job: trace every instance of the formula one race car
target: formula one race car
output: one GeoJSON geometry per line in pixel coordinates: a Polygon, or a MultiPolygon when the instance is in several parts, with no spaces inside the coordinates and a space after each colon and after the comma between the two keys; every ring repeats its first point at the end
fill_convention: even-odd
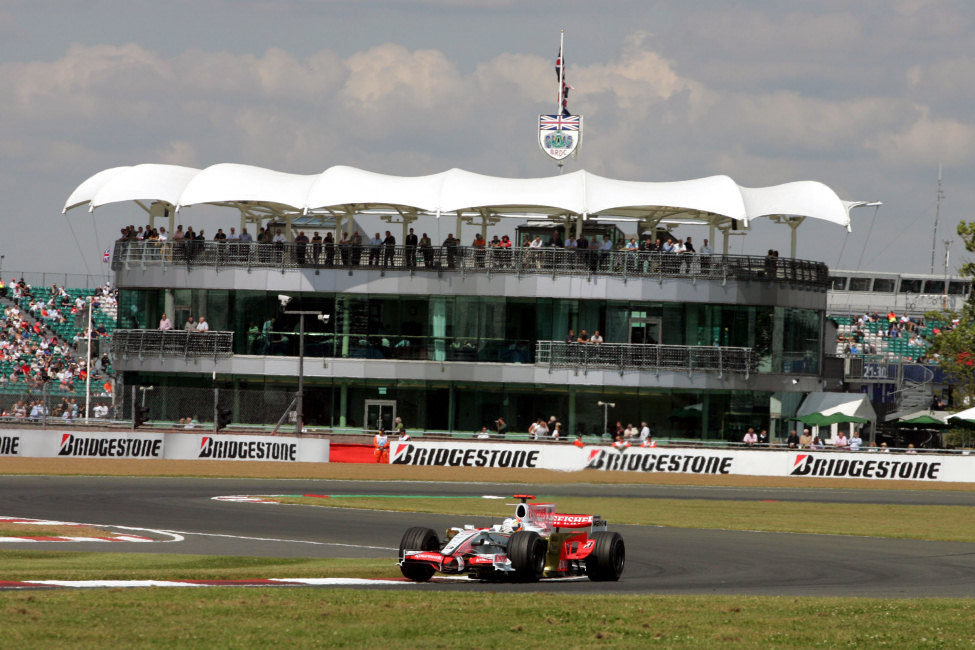
{"type": "Polygon", "coordinates": [[[406,530],[399,547],[399,566],[405,578],[420,582],[429,581],[436,571],[446,574],[466,574],[470,579],[533,582],[543,578],[585,575],[592,581],[618,581],[625,565],[625,545],[619,533],[606,531],[607,525],[598,515],[556,514],[554,504],[527,503],[535,497],[531,495],[513,495],[522,502],[516,505],[515,516],[507,518],[500,524],[485,528],[470,526],[447,529],[445,542],[441,543],[435,531],[424,527],[414,527],[406,530]]]}

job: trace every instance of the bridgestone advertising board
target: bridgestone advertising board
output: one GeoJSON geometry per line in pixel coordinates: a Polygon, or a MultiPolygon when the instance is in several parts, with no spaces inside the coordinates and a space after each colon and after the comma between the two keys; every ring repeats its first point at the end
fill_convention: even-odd
{"type": "Polygon", "coordinates": [[[258,436],[133,432],[101,432],[34,430],[12,430],[0,430],[0,456],[106,458],[247,460],[285,462],[329,462],[329,440],[278,436],[258,436]]]}
{"type": "Polygon", "coordinates": [[[975,456],[939,454],[909,454],[860,451],[814,452],[744,449],[727,450],[668,447],[641,448],[630,447],[620,451],[610,446],[588,446],[581,448],[559,444],[507,444],[411,441],[406,443],[393,442],[389,464],[425,466],[510,468],[534,468],[567,471],[581,470],[724,475],[781,476],[801,476],[958,482],[975,482],[975,456]]]}

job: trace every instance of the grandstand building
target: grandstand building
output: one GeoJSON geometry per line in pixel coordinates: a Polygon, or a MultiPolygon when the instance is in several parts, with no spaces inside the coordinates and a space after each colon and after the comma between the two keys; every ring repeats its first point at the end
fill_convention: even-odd
{"type": "Polygon", "coordinates": [[[112,265],[119,294],[113,359],[127,386],[164,388],[163,397],[153,417],[173,422],[185,416],[191,398],[217,389],[237,423],[263,421],[254,404],[289,404],[259,396],[291,396],[303,382],[305,426],[324,429],[369,428],[400,415],[411,429],[470,433],[505,419],[511,432],[524,432],[533,420],[556,415],[568,434],[600,434],[604,420],[649,424],[658,437],[739,439],[747,426],[782,426],[796,411],[805,394],[822,389],[827,295],[831,280],[826,264],[789,257],[728,255],[728,236],[746,230],[752,219],[770,218],[795,230],[805,218],[823,219],[847,228],[852,206],[820,183],[802,182],[767,188],[742,188],[725,176],[671,183],[637,183],[612,180],[581,172],[545,179],[501,179],[454,170],[426,177],[391,177],[339,166],[308,177],[225,163],[201,170],[159,164],[108,169],[81,183],[64,209],[133,200],[172,234],[182,222],[205,227],[210,238],[220,224],[195,223],[190,206],[206,204],[236,208],[235,230],[255,235],[264,227],[281,236],[277,241],[122,239],[114,245],[112,265]],[[645,239],[665,238],[688,224],[706,227],[715,249],[682,254],[603,247],[596,236],[587,248],[468,245],[476,232],[492,240],[491,228],[505,218],[554,223],[561,242],[615,223],[645,239]],[[209,332],[182,331],[187,318],[206,316],[209,332]],[[396,243],[369,244],[374,231],[395,230],[396,243]],[[577,342],[582,331],[601,334],[602,343],[577,342]],[[334,234],[334,242],[306,241],[315,231],[334,234]],[[408,230],[431,234],[431,242],[407,240],[408,230]],[[174,332],[156,329],[163,313],[173,321],[174,332]]]}

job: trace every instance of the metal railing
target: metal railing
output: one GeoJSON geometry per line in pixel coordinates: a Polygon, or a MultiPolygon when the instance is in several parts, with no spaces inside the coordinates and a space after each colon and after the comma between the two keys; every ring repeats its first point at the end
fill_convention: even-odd
{"type": "Polygon", "coordinates": [[[217,358],[231,356],[233,352],[233,331],[208,331],[204,332],[177,330],[125,329],[116,329],[112,336],[112,354],[116,357],[172,357],[193,358],[210,357],[217,358]]]}
{"type": "Polygon", "coordinates": [[[111,280],[111,274],[107,272],[100,274],[90,274],[68,273],[27,271],[3,270],[3,276],[9,282],[10,278],[23,279],[28,284],[34,287],[49,287],[54,283],[62,287],[76,289],[93,289],[103,285],[111,280]]]}
{"type": "Polygon", "coordinates": [[[608,251],[555,248],[483,248],[456,246],[379,246],[344,244],[324,245],[285,243],[251,243],[200,241],[185,242],[116,241],[112,263],[113,270],[153,267],[263,268],[281,270],[311,269],[356,270],[407,270],[411,272],[502,273],[523,275],[580,276],[602,275],[626,279],[647,279],[684,278],[722,281],[747,280],[783,283],[826,289],[829,284],[829,268],[822,262],[771,257],[688,253],[682,254],[617,250],[608,251]]]}
{"type": "Polygon", "coordinates": [[[537,341],[536,346],[536,364],[548,365],[550,369],[562,368],[597,369],[660,371],[707,372],[744,374],[747,378],[756,369],[757,359],[751,348],[737,347],[663,345],[656,344],[574,343],[558,341],[537,341]]]}

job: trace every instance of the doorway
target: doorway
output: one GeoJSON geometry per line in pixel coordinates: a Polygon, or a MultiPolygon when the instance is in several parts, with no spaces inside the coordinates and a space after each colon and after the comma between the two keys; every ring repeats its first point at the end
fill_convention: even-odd
{"type": "Polygon", "coordinates": [[[368,430],[378,430],[381,426],[387,432],[391,431],[396,417],[396,400],[366,400],[364,414],[364,427],[368,430]]]}
{"type": "Polygon", "coordinates": [[[661,340],[661,318],[657,317],[648,317],[645,311],[632,311],[630,314],[629,327],[629,343],[636,344],[658,344],[661,340]]]}

